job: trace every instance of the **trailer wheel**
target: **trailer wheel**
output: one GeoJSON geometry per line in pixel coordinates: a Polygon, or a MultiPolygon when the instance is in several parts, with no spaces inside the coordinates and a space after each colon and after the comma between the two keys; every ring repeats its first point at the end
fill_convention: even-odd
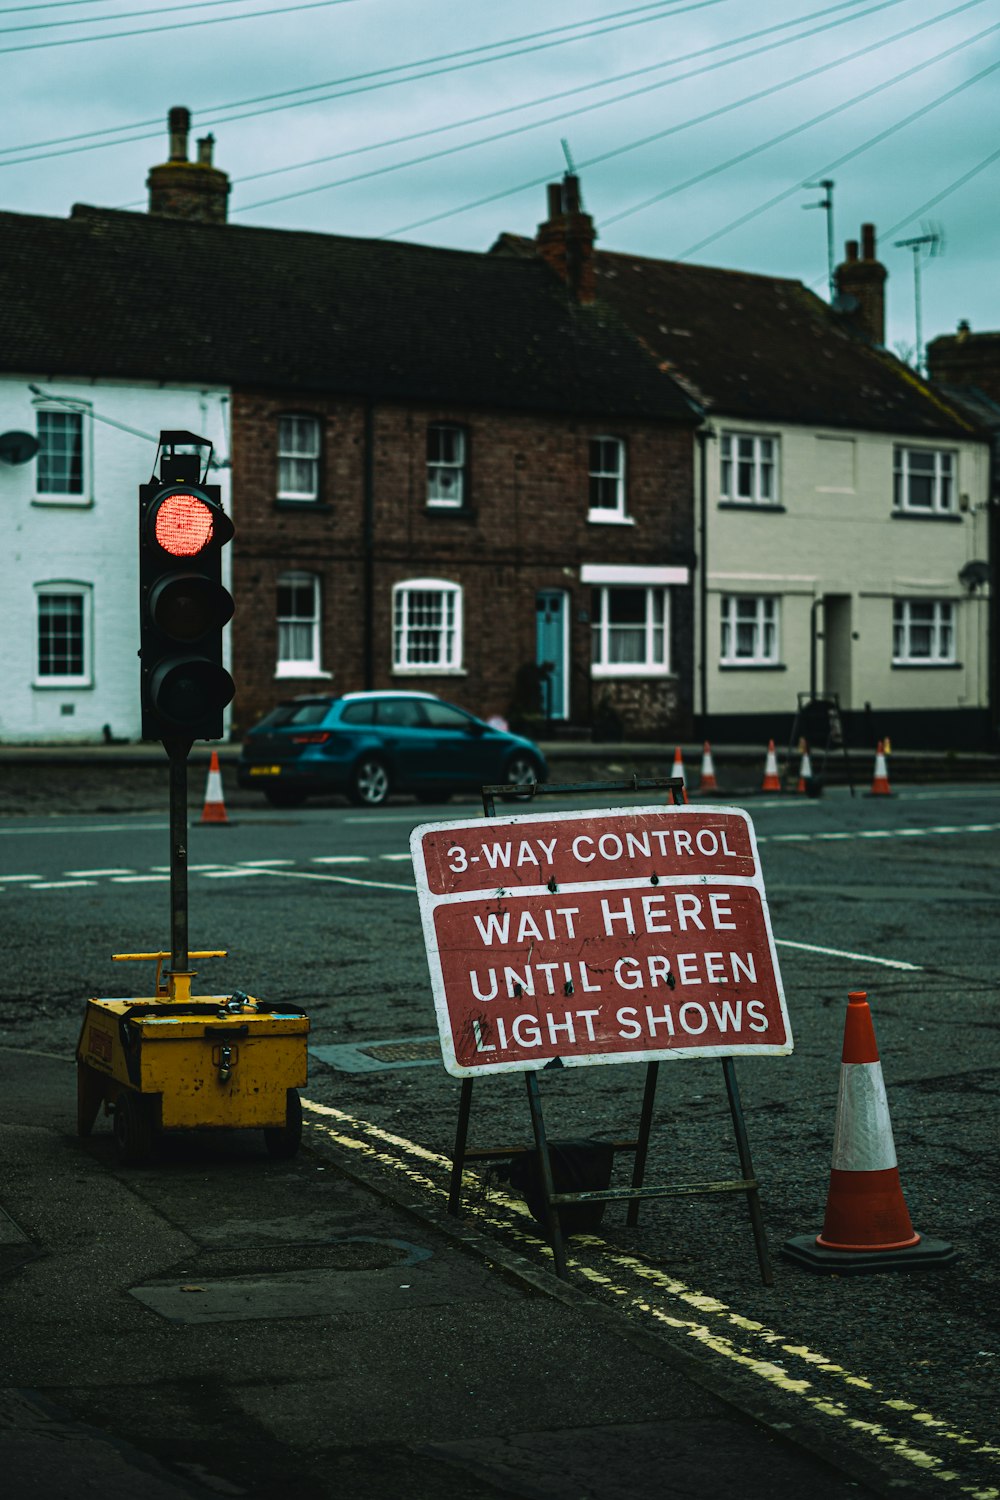
{"type": "Polygon", "coordinates": [[[277,1159],[292,1159],[296,1154],[300,1145],[302,1133],[302,1111],[300,1098],[296,1088],[288,1088],[286,1096],[286,1120],[284,1126],[265,1128],[264,1133],[266,1148],[270,1157],[277,1159]]]}
{"type": "Polygon", "coordinates": [[[119,1164],[123,1166],[140,1165],[148,1159],[152,1148],[152,1124],[146,1102],[141,1096],[130,1090],[122,1090],[116,1099],[113,1118],[114,1134],[119,1164]]]}

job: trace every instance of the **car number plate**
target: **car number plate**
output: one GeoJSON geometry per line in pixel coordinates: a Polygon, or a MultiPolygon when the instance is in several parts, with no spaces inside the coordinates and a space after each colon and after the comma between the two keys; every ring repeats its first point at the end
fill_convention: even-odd
{"type": "Polygon", "coordinates": [[[277,776],[281,774],[281,767],[277,765],[259,765],[250,767],[250,776],[277,776]]]}

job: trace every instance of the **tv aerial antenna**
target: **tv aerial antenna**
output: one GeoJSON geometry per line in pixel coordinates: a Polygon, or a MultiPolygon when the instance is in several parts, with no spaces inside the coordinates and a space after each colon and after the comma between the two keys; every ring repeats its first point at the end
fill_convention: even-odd
{"type": "Polygon", "coordinates": [[[832,306],[835,299],[833,193],[835,182],[830,179],[823,179],[817,182],[805,183],[805,187],[810,189],[819,188],[823,190],[823,197],[817,202],[801,205],[805,209],[822,209],[826,212],[828,276],[829,299],[832,306]]]}
{"type": "Polygon", "coordinates": [[[918,373],[924,374],[924,354],[922,332],[922,303],[921,262],[924,255],[931,259],[943,254],[945,245],[943,229],[939,224],[926,226],[922,234],[895,242],[895,248],[907,248],[913,253],[914,283],[915,332],[916,343],[914,364],[918,373]]]}

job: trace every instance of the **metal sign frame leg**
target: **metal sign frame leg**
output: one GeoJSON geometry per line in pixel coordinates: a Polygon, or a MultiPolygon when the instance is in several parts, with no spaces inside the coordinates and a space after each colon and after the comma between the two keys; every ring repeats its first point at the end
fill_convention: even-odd
{"type": "Polygon", "coordinates": [[[749,1184],[746,1189],[746,1198],[762,1281],[765,1286],[773,1286],[773,1272],[768,1250],[757,1181],[754,1174],[748,1136],[746,1130],[733,1057],[724,1057],[721,1061],[743,1178],[749,1184]]]}
{"type": "Polygon", "coordinates": [[[560,1279],[566,1279],[567,1272],[565,1250],[558,1210],[553,1201],[555,1190],[551,1166],[551,1161],[545,1131],[537,1072],[532,1071],[525,1074],[526,1086],[539,1165],[542,1193],[545,1211],[546,1229],[552,1251],[556,1274],[560,1279]]]}
{"type": "MultiPolygon", "coordinates": [[[[632,1178],[631,1188],[639,1190],[643,1184],[657,1083],[659,1062],[648,1062],[632,1178]]],[[[630,1227],[637,1227],[641,1200],[635,1197],[629,1202],[625,1223],[630,1227]]]]}

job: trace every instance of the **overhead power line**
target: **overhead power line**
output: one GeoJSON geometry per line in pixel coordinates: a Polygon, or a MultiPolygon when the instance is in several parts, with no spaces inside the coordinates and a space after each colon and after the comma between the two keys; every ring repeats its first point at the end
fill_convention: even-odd
{"type": "MultiPolygon", "coordinates": [[[[856,147],[820,167],[810,178],[834,171],[890,137],[1000,69],[1000,61],[981,70],[867,139],[856,147]]],[[[803,188],[804,180],[798,180],[795,184],[756,206],[684,250],[674,258],[683,260],[775,206],[803,188]]],[[[891,234],[910,221],[915,214],[886,230],[884,234],[891,234]]],[[[1000,28],[996,26],[989,29],[995,31],[1000,28]]]]}
{"type": "MultiPolygon", "coordinates": [[[[232,209],[233,213],[246,212],[346,185],[354,182],[456,154],[552,124],[558,124],[579,114],[590,113],[704,74],[729,63],[742,61],[774,48],[773,43],[718,63],[709,64],[658,82],[540,120],[499,132],[419,157],[373,169],[369,172],[291,192],[232,209]]],[[[590,165],[627,152],[650,142],[692,127],[755,101],[891,43],[932,22],[926,22],[819,66],[795,77],[721,106],[703,115],[690,118],[655,134],[591,159],[590,165]]],[[[980,4],[985,0],[965,0],[956,10],[964,10],[980,4]]],[[[833,22],[798,35],[796,40],[828,28],[833,22]]]]}
{"type": "MultiPolygon", "coordinates": [[[[684,121],[591,157],[580,164],[582,170],[597,165],[684,130],[695,124],[706,122],[743,105],[769,96],[861,55],[893,43],[913,32],[972,7],[979,0],[967,0],[964,4],[935,18],[834,61],[695,118],[684,121]]],[[[710,169],[627,211],[632,212],[697,183],[784,140],[809,128],[823,117],[840,112],[930,66],[977,40],[995,27],[937,54],[932,58],[846,101],[824,115],[805,122],[764,142],[721,165],[710,169]]],[[[548,182],[548,176],[518,184],[385,232],[382,237],[390,238],[493,203],[548,182]]],[[[608,224],[621,215],[603,222],[608,224]]]]}
{"type": "MultiPolygon", "coordinates": [[[[303,0],[303,2],[260,11],[248,12],[238,16],[215,17],[105,33],[99,36],[64,38],[56,40],[19,44],[9,47],[0,48],[0,55],[138,36],[152,35],[158,33],[220,24],[295,11],[309,10],[350,3],[357,3],[357,0],[303,0]]],[[[698,0],[698,4],[693,4],[679,9],[698,9],[712,4],[725,3],[725,0],[698,0]]],[[[661,0],[661,4],[673,6],[677,4],[677,0],[661,0]]]]}
{"type": "MultiPolygon", "coordinates": [[[[437,69],[434,65],[468,58],[468,66],[482,66],[537,51],[613,32],[626,27],[602,23],[637,16],[627,26],[646,24],[723,3],[728,0],[697,0],[683,6],[676,0],[659,0],[655,3],[631,7],[582,22],[575,22],[450,52],[311,85],[265,94],[195,111],[200,125],[216,126],[289,108],[306,106],[366,90],[345,90],[343,85],[385,79],[378,87],[396,86],[453,71],[460,71],[462,66],[437,69]],[[287,100],[270,110],[248,110],[246,114],[224,113],[275,100],[287,100]],[[332,88],[342,92],[311,98],[300,97],[332,88]],[[505,47],[515,49],[492,57],[481,56],[505,47]],[[563,36],[570,31],[579,31],[585,26],[597,29],[582,31],[580,36],[563,36]],[[520,47],[522,42],[535,42],[539,45],[520,47]],[[558,36],[558,41],[546,40],[558,36]]],[[[162,115],[130,124],[9,147],[0,147],[0,156],[18,152],[42,152],[44,147],[68,144],[82,140],[94,141],[94,145],[77,148],[83,150],[144,140],[162,131],[162,115]],[[96,137],[115,134],[128,130],[141,130],[145,133],[113,141],[96,141],[96,137]],[[145,131],[146,126],[157,126],[156,132],[145,131]]],[[[45,155],[26,155],[8,164],[21,164],[73,152],[52,152],[45,155]]],[[[860,4],[862,0],[848,0],[852,4],[860,4]]]]}
{"type": "MultiPolygon", "coordinates": [[[[41,22],[26,22],[10,27],[0,27],[0,37],[18,32],[47,30],[77,26],[101,25],[151,15],[158,16],[169,15],[182,10],[202,10],[216,8],[223,5],[243,4],[245,0],[187,0],[184,4],[125,12],[116,12],[110,16],[92,16],[41,22]]],[[[0,19],[13,12],[4,8],[0,13],[0,19]]],[[[37,7],[18,7],[14,9],[37,9],[37,7]]]]}
{"type": "MultiPolygon", "coordinates": [[[[509,106],[470,117],[342,151],[235,178],[233,183],[243,183],[344,159],[473,125],[572,97],[688,62],[846,9],[853,10],[852,15],[771,43],[766,47],[719,60],[707,68],[666,80],[655,87],[663,87],[796,42],[803,39],[904,2],[904,0],[882,0],[862,11],[856,9],[863,0],[840,0],[837,4],[785,21],[651,64],[509,106]]],[[[634,90],[597,104],[595,108],[635,97],[644,90],[634,90]]]]}
{"type": "MultiPolygon", "coordinates": [[[[345,4],[358,3],[358,0],[304,0],[304,3],[296,3],[234,16],[222,16],[108,33],[97,36],[88,36],[19,44],[0,48],[0,55],[68,46],[139,36],[145,36],[169,31],[229,23],[296,11],[312,10],[345,4]]],[[[116,17],[107,17],[110,22],[116,17]]]]}

